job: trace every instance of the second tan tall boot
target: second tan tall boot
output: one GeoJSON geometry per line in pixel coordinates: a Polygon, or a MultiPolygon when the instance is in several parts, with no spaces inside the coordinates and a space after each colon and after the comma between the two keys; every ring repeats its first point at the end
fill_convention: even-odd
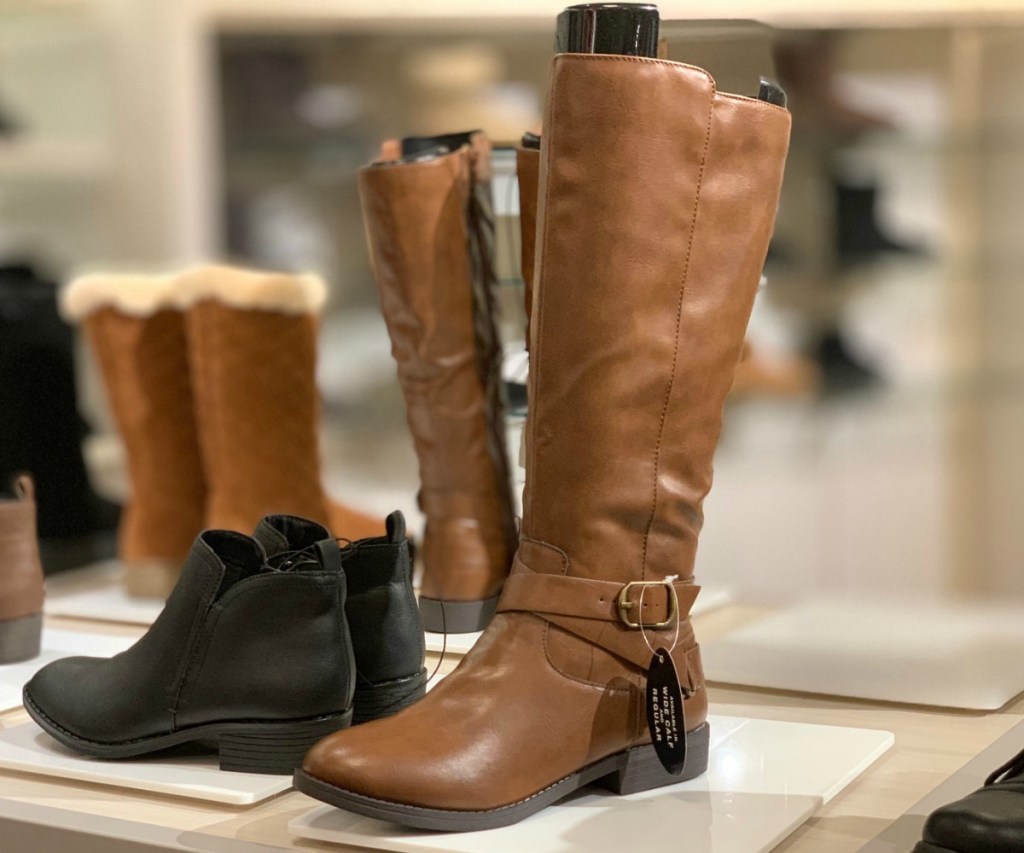
{"type": "Polygon", "coordinates": [[[481,132],[386,144],[382,160],[360,171],[360,191],[373,265],[419,462],[421,488],[418,499],[426,516],[420,608],[427,631],[468,632],[481,630],[490,620],[510,566],[516,538],[500,393],[500,348],[494,323],[492,254],[493,222],[490,201],[490,146],[481,132]]]}
{"type": "Polygon", "coordinates": [[[194,384],[196,418],[208,491],[205,526],[251,533],[262,516],[273,514],[299,515],[327,526],[337,536],[355,540],[384,534],[384,521],[328,500],[323,488],[319,444],[320,409],[316,378],[318,313],[326,299],[326,286],[320,278],[210,266],[194,269],[181,277],[190,305],[186,312],[188,351],[194,384]]]}
{"type": "Polygon", "coordinates": [[[176,276],[96,275],[75,279],[61,295],[64,318],[82,325],[99,366],[109,405],[126,453],[131,496],[123,512],[119,532],[119,556],[126,566],[125,583],[130,594],[164,597],[174,588],[181,564],[204,523],[206,493],[193,407],[193,395],[181,305],[185,295],[176,276]]]}

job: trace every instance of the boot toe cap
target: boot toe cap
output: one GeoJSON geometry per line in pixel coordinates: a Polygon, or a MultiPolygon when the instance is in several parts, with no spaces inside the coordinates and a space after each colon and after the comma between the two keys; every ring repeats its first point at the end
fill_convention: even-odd
{"type": "Polygon", "coordinates": [[[1024,791],[991,789],[981,790],[961,800],[936,810],[927,820],[923,839],[928,843],[960,853],[1016,853],[1024,849],[1024,791]]]}
{"type": "Polygon", "coordinates": [[[338,732],[321,741],[308,752],[303,763],[303,770],[307,775],[346,792],[380,801],[436,809],[466,809],[485,808],[491,804],[477,801],[487,789],[473,772],[481,763],[466,758],[463,750],[441,751],[429,743],[418,742],[406,737],[408,731],[403,724],[403,714],[338,732]]]}
{"type": "Polygon", "coordinates": [[[88,740],[95,739],[95,732],[90,725],[90,718],[98,715],[91,714],[90,703],[84,700],[88,693],[84,689],[93,679],[95,664],[102,663],[101,659],[82,657],[70,657],[55,661],[41,668],[24,687],[25,698],[36,711],[45,716],[49,722],[75,737],[88,740]]]}

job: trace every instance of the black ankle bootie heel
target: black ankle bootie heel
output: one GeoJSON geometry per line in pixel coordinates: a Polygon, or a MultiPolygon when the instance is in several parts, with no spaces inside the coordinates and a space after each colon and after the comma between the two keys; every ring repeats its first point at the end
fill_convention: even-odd
{"type": "Polygon", "coordinates": [[[145,635],[128,650],[109,659],[70,656],[41,668],[24,688],[24,705],[34,720],[59,743],[81,754],[112,759],[140,756],[185,742],[215,743],[222,770],[290,774],[315,742],[352,722],[355,677],[353,649],[345,616],[346,580],[337,543],[331,539],[320,542],[283,568],[268,564],[262,545],[247,536],[227,531],[205,531],[197,539],[163,611],[145,635]]]}
{"type": "MultiPolygon", "coordinates": [[[[410,551],[403,514],[396,511],[387,517],[385,536],[358,540],[341,549],[340,557],[347,580],[348,596],[345,608],[355,655],[356,680],[353,723],[361,723],[396,713],[425,695],[427,679],[423,627],[413,588],[410,551]]],[[[277,515],[262,519],[254,535],[270,556],[270,563],[285,564],[330,535],[320,524],[297,517],[277,515]]]]}

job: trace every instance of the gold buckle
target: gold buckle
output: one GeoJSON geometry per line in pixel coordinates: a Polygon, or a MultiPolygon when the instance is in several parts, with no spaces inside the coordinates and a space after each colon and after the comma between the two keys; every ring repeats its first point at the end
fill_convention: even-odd
{"type": "Polygon", "coordinates": [[[659,630],[667,628],[673,625],[678,616],[678,599],[673,586],[673,581],[667,579],[659,581],[629,582],[621,589],[617,600],[620,619],[628,627],[632,629],[639,629],[648,628],[654,630],[659,630]],[[628,614],[631,608],[639,605],[640,601],[634,602],[628,599],[628,594],[632,587],[664,586],[669,591],[670,611],[666,620],[653,623],[644,623],[641,615],[640,620],[635,622],[630,619],[628,614]]]}

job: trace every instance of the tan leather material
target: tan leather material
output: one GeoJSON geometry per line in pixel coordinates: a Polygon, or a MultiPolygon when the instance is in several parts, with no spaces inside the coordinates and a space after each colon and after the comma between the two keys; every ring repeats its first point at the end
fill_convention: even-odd
{"type": "MultiPolygon", "coordinates": [[[[442,809],[485,810],[517,802],[588,764],[636,742],[647,741],[640,677],[611,679],[601,687],[561,677],[544,656],[544,624],[534,616],[498,615],[459,666],[424,698],[394,718],[357,726],[328,737],[309,752],[303,766],[307,773],[352,791],[383,800],[442,809]]],[[[684,701],[688,728],[693,728],[706,718],[706,694],[701,689],[684,701]]]]}
{"type": "MultiPolygon", "coordinates": [[[[789,114],[765,103],[717,94],[709,76],[700,69],[660,60],[565,54],[555,58],[542,144],[531,353],[526,505],[518,563],[535,573],[550,574],[559,610],[568,609],[570,580],[583,579],[618,587],[629,582],[691,578],[703,499],[710,486],[713,451],[774,217],[789,133],[789,114]]],[[[482,810],[521,801],[598,758],[650,741],[642,708],[649,651],[638,652],[638,636],[581,597],[577,613],[528,613],[512,608],[523,593],[518,582],[505,585],[509,601],[453,673],[416,705],[390,719],[334,734],[306,756],[306,771],[343,789],[382,800],[436,809],[482,810]]],[[[672,657],[686,688],[686,730],[704,723],[708,711],[699,651],[689,618],[682,619],[672,657]]],[[[645,632],[653,645],[671,646],[676,631],[645,632]]]]}
{"type": "Polygon", "coordinates": [[[691,576],[704,494],[710,489],[713,451],[720,431],[722,405],[736,365],[774,218],[788,137],[789,113],[765,103],[716,94],[711,78],[700,69],[669,62],[628,57],[561,57],[555,60],[553,97],[542,155],[540,203],[544,242],[539,248],[531,386],[532,413],[528,426],[524,535],[554,545],[570,555],[569,574],[610,579],[659,579],[671,574],[691,576]],[[593,162],[601,163],[600,180],[593,177],[593,162]],[[646,123],[656,120],[657,134],[646,123]]]}
{"type": "Polygon", "coordinates": [[[448,601],[472,601],[497,595],[506,578],[501,561],[509,549],[504,531],[485,527],[474,519],[462,517],[456,518],[436,517],[427,521],[426,534],[421,551],[424,568],[419,593],[426,598],[448,601]]]}
{"type": "Polygon", "coordinates": [[[375,164],[360,171],[359,184],[371,256],[419,462],[421,486],[420,502],[427,518],[423,549],[424,571],[422,592],[426,597],[460,601],[487,599],[498,593],[508,572],[516,540],[500,396],[500,350],[494,326],[493,275],[490,265],[493,220],[489,220],[489,144],[481,134],[474,134],[471,144],[447,155],[420,162],[375,164]]]}
{"type": "Polygon", "coordinates": [[[159,310],[147,316],[133,316],[108,305],[84,317],[83,325],[99,366],[109,405],[126,453],[131,496],[122,513],[119,534],[119,554],[131,573],[134,562],[163,561],[176,568],[186,556],[196,536],[203,529],[206,491],[195,418],[184,322],[181,312],[171,309],[159,310]]]}
{"type": "MultiPolygon", "coordinates": [[[[498,611],[525,611],[545,615],[563,615],[622,624],[624,630],[640,632],[624,624],[620,603],[625,607],[625,617],[635,624],[649,625],[669,620],[674,609],[681,618],[686,619],[700,589],[689,581],[672,583],[676,597],[675,606],[667,586],[658,584],[627,589],[623,583],[532,572],[517,558],[502,593],[498,611]]],[[[519,553],[532,542],[523,542],[519,553]]]]}
{"type": "MultiPolygon", "coordinates": [[[[319,445],[320,404],[316,382],[317,318],[312,314],[235,307],[210,298],[198,302],[186,311],[189,353],[195,390],[197,424],[209,491],[205,527],[250,533],[264,514],[297,514],[328,526],[336,536],[354,539],[384,534],[384,522],[329,502],[322,487],[319,445]]],[[[219,268],[204,268],[188,274],[195,276],[221,275],[219,268]]],[[[275,275],[274,282],[287,291],[287,277],[275,275]]]]}
{"type": "Polygon", "coordinates": [[[14,498],[0,499],[0,621],[22,618],[42,613],[44,599],[44,582],[38,547],[36,524],[36,508],[32,479],[26,475],[20,475],[13,483],[14,498]]]}
{"type": "MultiPolygon", "coordinates": [[[[517,802],[590,763],[644,737],[643,696],[637,682],[622,677],[599,687],[562,678],[548,663],[543,653],[544,625],[537,617],[498,615],[459,666],[421,700],[392,719],[368,723],[334,734],[314,747],[304,760],[304,769],[313,776],[377,799],[441,809],[484,810],[517,802]]],[[[702,691],[685,702],[687,718],[702,719],[704,700],[702,691]]]]}
{"type": "Polygon", "coordinates": [[[526,333],[527,349],[529,349],[530,330],[533,299],[533,279],[534,275],[537,215],[537,202],[540,156],[540,150],[526,148],[519,146],[516,150],[519,197],[521,248],[521,271],[524,282],[524,303],[526,319],[526,333]]]}
{"type": "MultiPolygon", "coordinates": [[[[523,536],[549,543],[569,555],[567,574],[615,580],[660,580],[672,574],[691,578],[703,499],[710,487],[713,451],[719,434],[724,398],[731,384],[774,219],[788,139],[789,113],[764,103],[716,94],[712,80],[703,70],[664,61],[606,57],[583,61],[562,57],[555,61],[555,93],[560,93],[558,107],[552,105],[541,165],[542,244],[539,248],[530,395],[534,403],[527,429],[527,486],[524,498],[523,536]],[[628,108],[608,110],[596,126],[588,87],[597,86],[611,104],[617,96],[628,108]],[[581,181],[588,161],[602,163],[601,180],[581,181]],[[585,299],[563,283],[586,281],[585,299]],[[657,123],[659,134],[650,135],[641,116],[657,123]],[[669,110],[658,105],[685,103],[686,109],[669,110]]],[[[581,648],[576,666],[567,655],[566,673],[586,679],[591,668],[581,648]]],[[[574,633],[594,632],[592,625],[573,624],[574,633]]],[[[602,645],[623,643],[620,637],[603,636],[602,645]]]]}

